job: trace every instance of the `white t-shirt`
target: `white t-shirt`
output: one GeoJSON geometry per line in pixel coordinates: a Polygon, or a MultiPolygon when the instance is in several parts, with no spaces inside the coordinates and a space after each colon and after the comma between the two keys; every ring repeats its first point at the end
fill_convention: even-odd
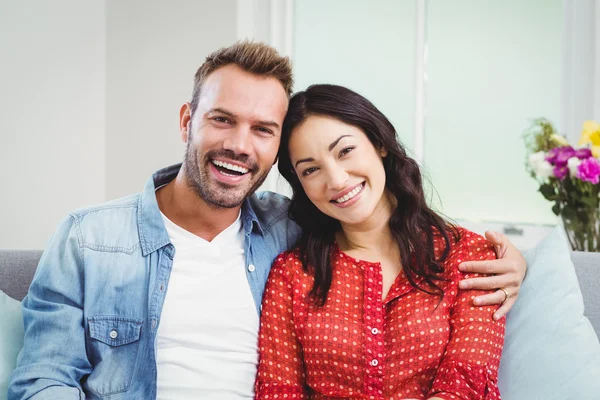
{"type": "Polygon", "coordinates": [[[157,399],[162,400],[197,399],[253,399],[258,357],[257,342],[258,338],[259,320],[245,272],[244,235],[240,217],[230,226],[209,242],[181,228],[163,215],[165,226],[176,251],[157,336],[157,399]]]}

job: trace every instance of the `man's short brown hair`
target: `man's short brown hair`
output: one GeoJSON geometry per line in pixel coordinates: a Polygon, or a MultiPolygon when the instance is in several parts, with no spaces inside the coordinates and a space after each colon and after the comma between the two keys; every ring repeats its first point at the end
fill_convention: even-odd
{"type": "Polygon", "coordinates": [[[191,112],[194,113],[198,105],[199,98],[201,87],[204,81],[209,74],[219,68],[231,64],[233,64],[248,72],[261,76],[268,77],[273,77],[279,80],[289,97],[292,91],[293,82],[292,67],[289,58],[281,56],[274,48],[264,43],[245,40],[237,42],[231,46],[222,48],[210,54],[196,72],[193,93],[191,103],[191,112]]]}

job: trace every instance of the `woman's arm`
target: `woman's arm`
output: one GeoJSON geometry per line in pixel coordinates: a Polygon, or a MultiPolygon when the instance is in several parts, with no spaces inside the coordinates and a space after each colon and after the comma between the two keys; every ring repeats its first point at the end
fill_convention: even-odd
{"type": "MultiPolygon", "coordinates": [[[[486,292],[460,290],[457,295],[450,315],[451,332],[450,339],[437,371],[428,399],[496,399],[500,397],[497,385],[497,377],[504,337],[505,318],[495,321],[492,316],[498,306],[485,306],[477,307],[472,304],[473,298],[486,292]]],[[[492,244],[486,241],[478,235],[467,231],[463,231],[463,236],[452,255],[447,265],[452,269],[464,259],[489,260],[496,257],[492,244]]],[[[467,278],[473,276],[467,273],[467,278]]]]}
{"type": "Polygon", "coordinates": [[[298,261],[289,253],[285,253],[277,257],[273,265],[268,279],[263,298],[260,330],[259,335],[259,361],[257,377],[255,388],[257,400],[278,398],[295,399],[307,399],[307,394],[305,388],[305,376],[301,345],[296,336],[296,330],[293,318],[293,301],[294,261],[298,261]]]}

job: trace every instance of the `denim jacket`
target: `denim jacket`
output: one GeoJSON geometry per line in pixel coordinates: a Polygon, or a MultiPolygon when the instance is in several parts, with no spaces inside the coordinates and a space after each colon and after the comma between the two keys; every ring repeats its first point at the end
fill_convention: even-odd
{"type": "MultiPolygon", "coordinates": [[[[24,399],[103,399],[118,400],[155,399],[157,376],[155,342],[163,304],[168,287],[175,249],[171,244],[156,201],[155,189],[171,181],[179,171],[180,165],[175,165],[156,172],[148,181],[142,193],[96,206],[75,211],[62,221],[42,257],[29,291],[22,305],[25,330],[24,347],[18,358],[18,365],[13,373],[8,396],[9,400],[24,399]]],[[[241,216],[245,237],[246,276],[259,314],[262,295],[272,262],[278,254],[294,245],[300,230],[288,217],[288,200],[281,195],[266,192],[253,195],[243,203],[241,216]]]]}

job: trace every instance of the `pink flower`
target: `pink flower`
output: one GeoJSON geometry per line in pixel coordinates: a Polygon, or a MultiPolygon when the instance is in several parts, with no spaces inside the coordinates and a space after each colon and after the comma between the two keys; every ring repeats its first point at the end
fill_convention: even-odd
{"type": "Polygon", "coordinates": [[[589,182],[593,184],[598,184],[600,181],[600,162],[598,159],[591,157],[581,161],[581,163],[578,168],[577,177],[583,181],[589,182]]]}
{"type": "Polygon", "coordinates": [[[588,148],[579,148],[581,149],[577,149],[575,153],[575,156],[580,159],[585,159],[591,157],[592,157],[592,151],[588,148]]]}
{"type": "Polygon", "coordinates": [[[554,167],[553,172],[554,176],[560,180],[561,180],[565,179],[569,172],[568,166],[564,165],[558,165],[554,167]]]}
{"type": "Polygon", "coordinates": [[[566,166],[569,158],[573,157],[576,153],[574,148],[570,146],[561,146],[563,147],[558,147],[550,149],[546,157],[546,161],[550,163],[555,166],[562,167],[566,166]]]}

